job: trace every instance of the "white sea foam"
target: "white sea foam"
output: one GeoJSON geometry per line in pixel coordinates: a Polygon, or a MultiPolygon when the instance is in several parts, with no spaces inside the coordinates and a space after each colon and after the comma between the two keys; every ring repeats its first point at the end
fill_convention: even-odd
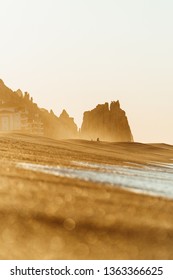
{"type": "Polygon", "coordinates": [[[127,166],[122,166],[103,164],[87,162],[73,161],[72,164],[77,166],[76,167],[56,166],[52,166],[36,164],[26,163],[18,163],[17,165],[18,167],[44,173],[51,174],[56,176],[72,178],[88,181],[97,182],[104,184],[116,185],[131,190],[139,192],[148,193],[153,195],[162,196],[166,197],[173,198],[173,170],[166,165],[162,166],[162,164],[158,166],[150,165],[138,165],[141,167],[127,166]]]}
{"type": "Polygon", "coordinates": [[[168,168],[173,168],[173,164],[162,163],[158,162],[150,162],[150,164],[155,164],[153,165],[160,167],[158,166],[168,168]]]}

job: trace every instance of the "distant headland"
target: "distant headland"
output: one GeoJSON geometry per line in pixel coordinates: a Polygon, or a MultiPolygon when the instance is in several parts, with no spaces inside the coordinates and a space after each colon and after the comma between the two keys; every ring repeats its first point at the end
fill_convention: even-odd
{"type": "Polygon", "coordinates": [[[98,105],[93,110],[84,112],[82,125],[79,129],[75,123],[73,118],[69,116],[65,109],[64,109],[58,118],[51,109],[50,111],[43,108],[39,108],[37,104],[33,102],[33,99],[28,92],[22,92],[19,88],[17,91],[13,91],[5,85],[1,79],[0,81],[0,132],[16,132],[27,133],[35,135],[40,135],[56,139],[61,139],[78,138],[90,140],[96,140],[116,142],[132,142],[133,138],[126,114],[120,107],[119,101],[113,101],[110,105],[107,103],[98,105]]]}

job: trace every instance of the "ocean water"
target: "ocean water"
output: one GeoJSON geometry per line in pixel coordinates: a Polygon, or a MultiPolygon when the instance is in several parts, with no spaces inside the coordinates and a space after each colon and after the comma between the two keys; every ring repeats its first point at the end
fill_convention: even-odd
{"type": "Polygon", "coordinates": [[[128,164],[123,166],[113,165],[94,163],[88,162],[72,161],[71,163],[75,167],[59,166],[52,166],[36,164],[28,163],[19,163],[16,165],[20,168],[31,170],[37,172],[41,172],[57,176],[64,177],[73,178],[86,181],[97,182],[113,186],[115,185],[129,190],[135,192],[144,193],[156,196],[161,196],[173,199],[173,164],[169,164],[151,163],[148,165],[143,165],[137,164],[129,166],[129,162],[128,164]]]}

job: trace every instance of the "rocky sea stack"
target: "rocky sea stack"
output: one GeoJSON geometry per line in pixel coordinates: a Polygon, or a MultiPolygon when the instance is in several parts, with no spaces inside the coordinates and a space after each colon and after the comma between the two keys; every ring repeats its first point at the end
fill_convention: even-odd
{"type": "Polygon", "coordinates": [[[23,93],[20,89],[13,91],[6,86],[2,80],[0,80],[0,132],[13,132],[28,133],[34,135],[40,135],[56,139],[75,139],[80,138],[90,140],[95,140],[99,138],[102,141],[126,142],[133,141],[133,137],[131,132],[125,112],[120,107],[119,101],[115,102],[111,102],[110,107],[108,103],[99,105],[94,109],[90,111],[84,112],[82,127],[79,132],[73,118],[69,116],[67,112],[64,109],[58,118],[51,109],[50,111],[43,108],[39,108],[37,104],[33,102],[33,99],[28,92],[23,93]]]}
{"type": "Polygon", "coordinates": [[[90,111],[84,112],[83,121],[81,129],[81,137],[87,139],[98,139],[98,138],[103,141],[124,142],[132,142],[133,138],[127,118],[125,112],[120,108],[120,104],[119,101],[114,101],[110,103],[110,107],[108,103],[102,104],[97,105],[96,108],[90,111]]]}

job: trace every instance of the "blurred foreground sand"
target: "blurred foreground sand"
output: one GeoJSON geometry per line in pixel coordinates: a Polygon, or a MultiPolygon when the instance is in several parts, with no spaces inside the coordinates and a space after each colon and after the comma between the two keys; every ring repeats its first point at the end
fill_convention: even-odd
{"type": "Polygon", "coordinates": [[[15,162],[28,162],[55,165],[71,166],[71,161],[84,161],[122,165],[126,162],[137,163],[146,163],[151,161],[160,162],[169,162],[173,155],[173,146],[162,144],[119,143],[93,142],[81,140],[71,140],[57,141],[41,137],[35,137],[13,134],[15,135],[0,135],[0,142],[0,249],[0,259],[173,259],[173,200],[132,193],[117,187],[112,187],[96,183],[81,181],[76,179],[64,178],[21,169],[16,167],[15,162]]]}

